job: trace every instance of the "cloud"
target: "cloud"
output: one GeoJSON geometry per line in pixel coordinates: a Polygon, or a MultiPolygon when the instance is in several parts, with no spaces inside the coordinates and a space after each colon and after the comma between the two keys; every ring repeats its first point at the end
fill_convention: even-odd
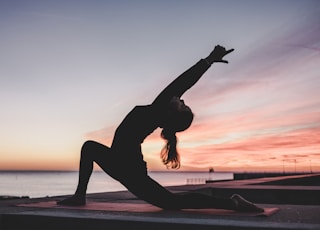
{"type": "MultiPolygon", "coordinates": [[[[309,167],[309,162],[311,158],[314,165],[320,165],[320,157],[317,152],[320,148],[320,94],[318,90],[320,79],[318,67],[320,60],[320,33],[319,14],[314,13],[308,16],[297,24],[287,24],[276,29],[265,37],[253,44],[250,52],[246,50],[235,50],[234,54],[230,55],[230,65],[214,65],[197,84],[183,96],[187,103],[191,105],[195,114],[194,124],[187,131],[177,134],[179,139],[179,149],[181,153],[183,166],[205,168],[214,165],[218,167],[232,170],[238,168],[257,169],[261,167],[271,170],[283,170],[283,160],[289,164],[294,158],[298,162],[303,163],[304,170],[309,167]]],[[[157,131],[148,137],[145,143],[145,153],[151,159],[157,159],[160,148],[163,143],[157,131]]],[[[110,131],[116,127],[109,127],[89,133],[88,136],[100,140],[111,140],[110,131]]]]}
{"type": "Polygon", "coordinates": [[[304,128],[288,131],[281,134],[277,133],[246,138],[228,142],[216,144],[199,145],[194,147],[182,147],[180,152],[183,152],[184,162],[187,165],[192,165],[195,161],[199,167],[207,167],[211,164],[221,168],[228,167],[243,167],[245,164],[248,169],[257,167],[258,165],[273,166],[276,168],[284,162],[282,161],[289,162],[296,161],[304,164],[304,170],[309,167],[309,160],[312,160],[315,165],[320,163],[319,151],[320,147],[320,123],[318,126],[310,128],[304,128]]]}
{"type": "MultiPolygon", "coordinates": [[[[269,84],[280,85],[284,82],[289,86],[291,86],[290,82],[291,76],[296,70],[308,70],[311,61],[319,63],[320,37],[319,6],[316,11],[307,16],[305,20],[299,20],[298,25],[284,25],[275,30],[266,37],[255,43],[249,53],[244,50],[235,50],[229,65],[219,68],[218,73],[214,70],[210,71],[209,75],[213,75],[213,80],[204,82],[198,89],[203,95],[203,91],[210,92],[213,97],[219,97],[228,94],[232,94],[255,88],[262,88],[269,84]],[[204,89],[207,84],[208,89],[204,89]]],[[[200,100],[206,100],[205,97],[201,97],[200,100]]],[[[211,68],[217,68],[215,65],[211,68]]],[[[307,76],[301,76],[302,79],[307,76]]]]}

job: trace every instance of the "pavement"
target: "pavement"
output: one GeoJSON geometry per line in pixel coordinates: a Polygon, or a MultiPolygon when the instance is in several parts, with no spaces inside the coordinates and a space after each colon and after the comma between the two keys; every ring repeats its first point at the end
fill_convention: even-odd
{"type": "Polygon", "coordinates": [[[31,229],[60,229],[93,229],[97,230],[104,229],[150,229],[154,230],[161,229],[182,229],[191,230],[224,229],[228,230],[243,229],[297,229],[301,230],[310,229],[320,230],[320,173],[289,176],[215,182],[197,185],[187,185],[166,187],[171,191],[176,193],[183,192],[198,192],[220,196],[229,196],[236,193],[264,208],[278,208],[278,211],[268,216],[255,216],[237,213],[230,214],[226,212],[217,213],[209,210],[191,210],[169,211],[152,206],[137,198],[127,191],[87,194],[87,207],[74,208],[39,205],[37,204],[51,204],[68,196],[58,196],[54,197],[7,199],[0,200],[0,230],[11,230],[24,228],[31,229]],[[100,206],[108,208],[89,208],[100,206]],[[110,206],[102,206],[108,204],[110,206]]]}

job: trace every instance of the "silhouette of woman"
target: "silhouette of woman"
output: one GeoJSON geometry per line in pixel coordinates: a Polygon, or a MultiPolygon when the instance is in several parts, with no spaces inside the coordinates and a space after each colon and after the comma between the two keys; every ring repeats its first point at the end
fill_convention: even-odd
{"type": "Polygon", "coordinates": [[[206,58],[202,59],[178,77],[163,90],[150,105],[140,106],[134,107],[123,120],[116,130],[112,144],[110,148],[94,141],[87,141],[82,145],[80,164],[78,185],[74,195],[56,203],[56,204],[77,206],[86,204],[86,192],[88,183],[93,170],[93,163],[95,162],[109,175],[122,184],[132,193],[139,198],[151,204],[161,208],[174,210],[185,209],[217,208],[244,211],[254,211],[259,212],[264,210],[254,204],[246,200],[237,194],[227,198],[223,198],[194,193],[178,194],[172,193],[148,176],[147,171],[146,163],[143,159],[141,148],[141,144],[147,136],[151,134],[157,127],[162,128],[161,137],[166,140],[166,144],[162,150],[160,155],[163,162],[168,167],[175,168],[179,168],[180,164],[179,155],[176,148],[177,141],[176,132],[180,132],[185,130],[191,125],[193,118],[193,114],[190,108],[180,98],[184,93],[194,85],[209,68],[215,62],[228,63],[223,57],[233,51],[234,49],[227,50],[218,44],[211,53],[206,58]]]}

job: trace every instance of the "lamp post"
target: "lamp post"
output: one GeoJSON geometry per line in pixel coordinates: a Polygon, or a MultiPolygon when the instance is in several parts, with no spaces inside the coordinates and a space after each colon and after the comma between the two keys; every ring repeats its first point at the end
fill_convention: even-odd
{"type": "Polygon", "coordinates": [[[312,171],[311,160],[309,160],[310,170],[311,175],[312,173],[312,171]]]}

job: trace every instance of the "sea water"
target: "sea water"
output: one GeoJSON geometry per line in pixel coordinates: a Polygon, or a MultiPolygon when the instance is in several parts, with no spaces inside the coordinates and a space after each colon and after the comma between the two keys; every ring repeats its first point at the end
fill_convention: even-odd
{"type": "MultiPolygon", "coordinates": [[[[76,188],[78,180],[78,171],[4,171],[0,172],[0,196],[27,196],[31,198],[35,198],[65,195],[69,195],[73,194],[76,188]]],[[[166,171],[156,172],[152,171],[148,173],[152,178],[164,186],[170,186],[192,184],[204,184],[208,180],[233,180],[233,173],[229,172],[216,172],[212,173],[206,172],[194,172],[166,171]]],[[[127,189],[124,186],[101,171],[94,171],[90,179],[88,186],[88,193],[110,192],[115,191],[122,191],[127,189]]]]}

